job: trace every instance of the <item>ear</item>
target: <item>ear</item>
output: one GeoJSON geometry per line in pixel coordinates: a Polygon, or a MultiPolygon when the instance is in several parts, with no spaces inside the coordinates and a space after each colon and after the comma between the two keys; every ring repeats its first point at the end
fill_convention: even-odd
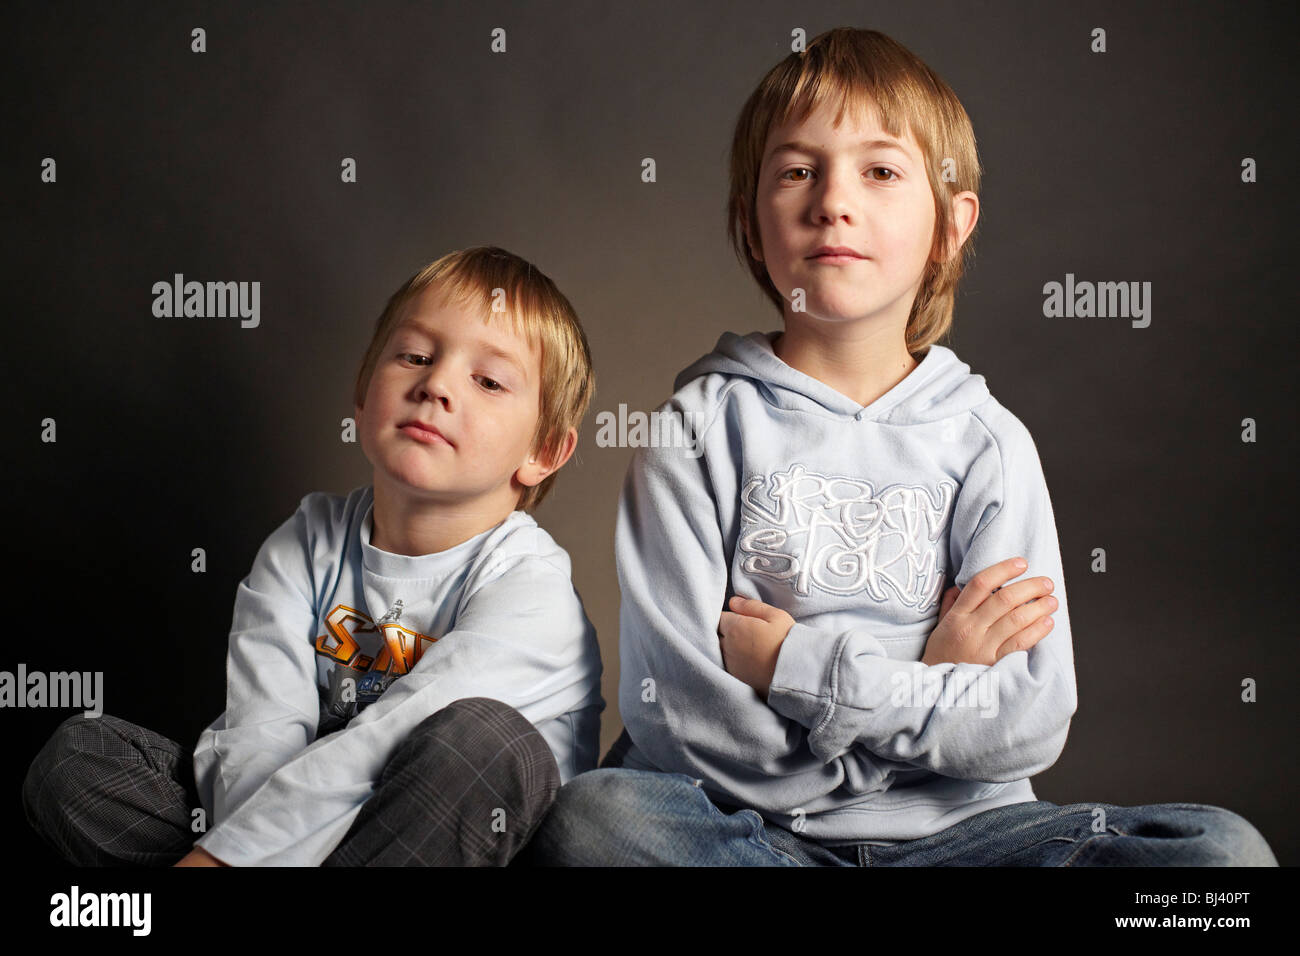
{"type": "Polygon", "coordinates": [[[936,258],[936,261],[945,262],[949,261],[957,255],[974,229],[979,213],[979,202],[977,194],[971,191],[964,191],[953,197],[952,203],[952,222],[942,255],[936,258]]]}
{"type": "Polygon", "coordinates": [[[565,464],[576,449],[577,439],[577,430],[571,426],[561,441],[554,455],[546,455],[547,449],[543,449],[539,452],[532,454],[516,472],[515,478],[522,484],[531,487],[538,484],[565,464]]]}
{"type": "Polygon", "coordinates": [[[743,211],[740,215],[742,228],[751,256],[760,262],[763,262],[761,243],[757,234],[751,228],[751,224],[747,215],[743,211]]]}

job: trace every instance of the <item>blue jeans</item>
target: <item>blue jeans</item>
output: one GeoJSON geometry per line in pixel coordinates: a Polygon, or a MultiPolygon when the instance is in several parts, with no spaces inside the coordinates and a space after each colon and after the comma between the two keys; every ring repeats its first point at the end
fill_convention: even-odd
{"type": "Polygon", "coordinates": [[[1276,859],[1263,837],[1241,816],[1214,806],[1180,803],[1128,807],[1090,803],[1061,806],[1045,801],[1029,801],[982,812],[930,836],[892,844],[864,843],[831,848],[765,821],[755,810],[717,805],[689,776],[618,768],[597,769],[577,776],[559,790],[554,805],[524,852],[530,865],[815,866],[1277,866],[1276,859]],[[1105,833],[1093,832],[1094,810],[1105,809],[1105,833]]]}

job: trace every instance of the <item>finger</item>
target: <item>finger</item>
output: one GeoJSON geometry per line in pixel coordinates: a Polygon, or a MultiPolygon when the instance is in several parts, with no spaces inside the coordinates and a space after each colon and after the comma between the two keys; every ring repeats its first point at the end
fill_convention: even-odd
{"type": "Polygon", "coordinates": [[[986,630],[1009,608],[1017,605],[1009,603],[1010,594],[1004,596],[1000,593],[1004,585],[1027,570],[1027,563],[1023,557],[1007,559],[982,570],[970,579],[958,598],[954,608],[958,613],[972,615],[976,623],[986,630]],[[999,594],[998,603],[992,603],[987,600],[992,594],[999,594]]]}
{"type": "Polygon", "coordinates": [[[747,615],[724,611],[721,616],[719,624],[719,632],[721,637],[729,639],[740,637],[751,620],[747,615]]]}
{"type": "Polygon", "coordinates": [[[973,615],[974,621],[985,629],[984,643],[991,647],[998,647],[1002,644],[1042,618],[1055,612],[1059,607],[1059,600],[1051,594],[1052,584],[1050,578],[1034,578],[1001,588],[990,596],[973,615]]]}
{"type": "Polygon", "coordinates": [[[1022,650],[1028,651],[1053,630],[1054,623],[1051,617],[1042,617],[1020,631],[1001,645],[996,654],[996,661],[1010,653],[1022,650]]]}
{"type": "Polygon", "coordinates": [[[772,613],[779,610],[757,599],[734,595],[729,604],[733,611],[746,616],[759,618],[763,620],[769,620],[772,613]]]}
{"type": "Polygon", "coordinates": [[[992,593],[1027,570],[1027,561],[1022,557],[1012,557],[982,570],[970,579],[963,591],[960,600],[965,603],[958,609],[962,611],[972,610],[981,603],[992,593]]]}

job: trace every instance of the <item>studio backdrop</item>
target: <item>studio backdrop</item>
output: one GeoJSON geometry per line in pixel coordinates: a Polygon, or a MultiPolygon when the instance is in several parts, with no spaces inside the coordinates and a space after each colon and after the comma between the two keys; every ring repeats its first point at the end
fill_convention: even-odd
{"type": "MultiPolygon", "coordinates": [[[[1079,704],[1062,757],[1032,782],[1039,798],[1062,803],[1204,802],[1239,812],[1262,832],[1283,865],[1300,862],[1295,759],[1294,490],[1296,379],[1293,23],[1268,4],[812,3],[33,4],[11,12],[3,38],[7,99],[5,130],[5,438],[10,616],[0,666],[13,689],[27,673],[97,675],[101,709],[192,745],[225,704],[225,662],[234,596],[262,542],[313,490],[344,494],[373,480],[350,426],[355,371],[386,297],[421,266],[454,249],[497,244],[535,263],[574,303],[591,344],[598,384],[575,454],[535,517],[572,556],[574,582],[597,629],[604,661],[602,754],[619,734],[619,596],[612,546],[618,496],[637,435],[616,424],[665,402],[677,372],[711,349],[721,333],[779,330],[782,320],[732,253],[725,235],[730,137],[745,96],[794,43],[840,25],[879,29],[909,47],[952,85],[974,122],[984,173],[974,261],[961,283],[949,345],[1031,431],[1051,493],[1069,597],[1079,704]],[[204,316],[160,306],[158,286],[234,282],[240,307],[204,316]]],[[[17,694],[0,711],[8,747],[3,798],[19,814],[22,775],[44,739],[79,707],[17,694]]],[[[28,828],[9,829],[5,857],[54,861],[28,828]]]]}

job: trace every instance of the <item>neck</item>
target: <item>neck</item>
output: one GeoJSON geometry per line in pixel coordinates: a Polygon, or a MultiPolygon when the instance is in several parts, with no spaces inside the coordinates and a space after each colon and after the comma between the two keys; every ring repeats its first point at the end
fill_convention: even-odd
{"type": "Polygon", "coordinates": [[[374,484],[374,506],[372,514],[371,546],[388,553],[410,556],[420,556],[444,551],[502,523],[514,509],[512,501],[496,502],[477,501],[467,504],[448,504],[415,500],[408,494],[399,493],[377,478],[374,484]]]}
{"type": "Polygon", "coordinates": [[[785,330],[774,343],[774,352],[784,363],[832,388],[865,408],[899,383],[919,364],[907,350],[904,338],[897,329],[873,329],[860,327],[855,323],[814,323],[786,315],[785,330]]]}

